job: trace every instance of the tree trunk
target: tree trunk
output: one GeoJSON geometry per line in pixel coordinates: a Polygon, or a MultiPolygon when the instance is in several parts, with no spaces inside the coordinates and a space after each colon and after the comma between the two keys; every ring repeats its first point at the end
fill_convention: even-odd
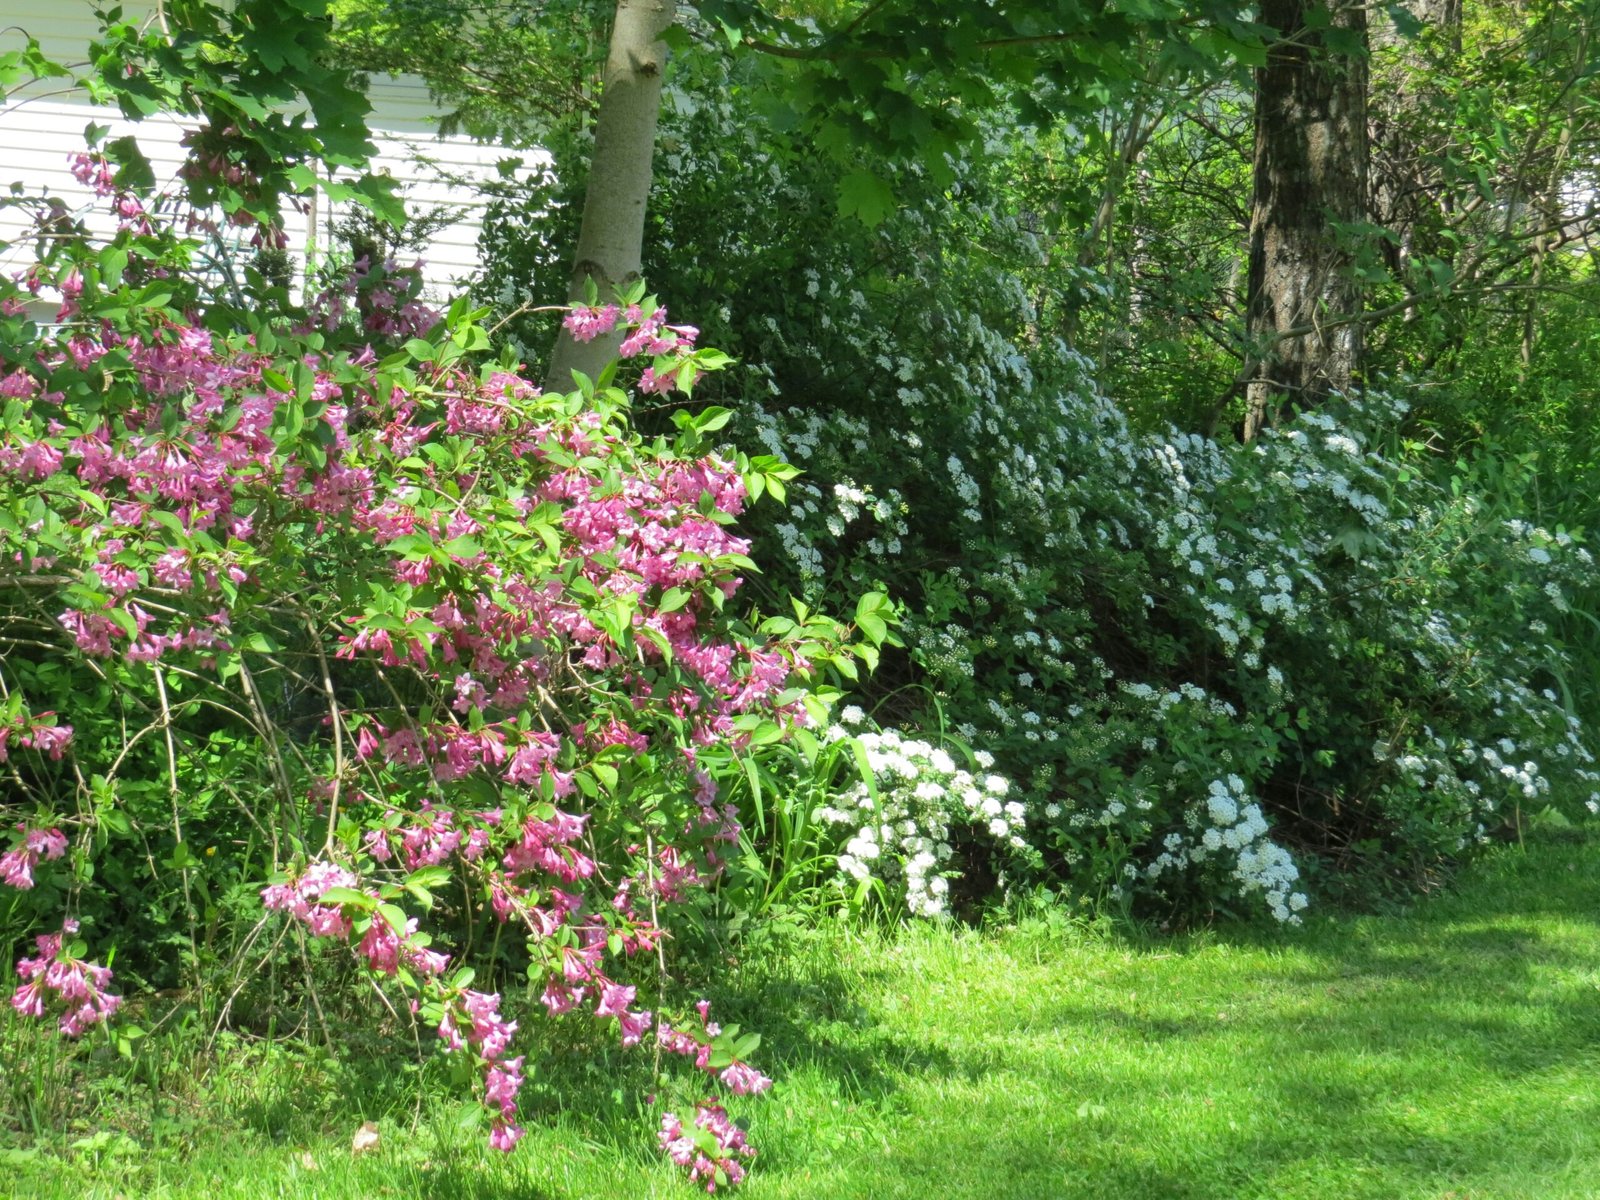
{"type": "Polygon", "coordinates": [[[1348,227],[1365,220],[1367,194],[1367,111],[1366,14],[1358,4],[1331,8],[1324,0],[1263,0],[1260,17],[1278,36],[1257,74],[1254,171],[1247,302],[1247,336],[1256,358],[1248,385],[1244,438],[1249,441],[1286,403],[1301,409],[1334,391],[1346,391],[1358,377],[1362,352],[1361,289],[1353,270],[1355,256],[1348,227]]]}
{"type": "MultiPolygon", "coordinates": [[[[644,224],[652,174],[652,161],[667,48],[661,39],[676,16],[676,0],[618,0],[605,68],[593,150],[569,299],[582,303],[592,280],[602,304],[611,300],[615,290],[640,278],[644,224]]],[[[558,335],[549,372],[549,387],[563,391],[570,387],[572,370],[580,371],[593,378],[615,353],[621,335],[577,342],[563,329],[558,335]]]]}

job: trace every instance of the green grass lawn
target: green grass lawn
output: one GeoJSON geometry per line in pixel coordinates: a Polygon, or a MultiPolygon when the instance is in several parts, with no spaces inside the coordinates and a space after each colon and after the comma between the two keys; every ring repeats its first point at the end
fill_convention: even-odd
{"type": "MultiPolygon", "coordinates": [[[[1456,891],[1399,915],[1336,919],[1313,915],[1299,932],[1228,932],[1138,945],[1049,916],[982,933],[921,926],[887,939],[835,929],[745,949],[727,984],[726,1015],[766,1034],[758,1062],[779,1080],[769,1096],[729,1104],[748,1119],[761,1155],[742,1193],[748,1197],[999,1198],[1490,1198],[1600,1197],[1600,842],[1571,840],[1496,851],[1461,880],[1456,891]]],[[[445,1128],[457,1101],[433,1108],[410,1075],[256,1050],[224,1063],[153,1112],[148,1091],[109,1084],[55,1108],[76,1127],[0,1133],[0,1194],[28,1197],[528,1197],[690,1196],[693,1192],[654,1151],[647,1058],[618,1056],[612,1069],[558,1053],[525,1095],[529,1134],[515,1155],[452,1149],[445,1128]],[[379,1149],[352,1159],[349,1136],[364,1117],[380,1123],[379,1149]]],[[[11,1097],[22,1091],[14,1025],[3,1050],[11,1097]]]]}

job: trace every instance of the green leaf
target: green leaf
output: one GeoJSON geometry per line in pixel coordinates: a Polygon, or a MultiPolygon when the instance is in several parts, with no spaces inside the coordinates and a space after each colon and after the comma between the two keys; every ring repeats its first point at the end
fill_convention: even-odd
{"type": "Polygon", "coordinates": [[[749,735],[749,744],[753,747],[773,744],[783,739],[783,728],[776,723],[771,721],[761,721],[749,735]]]}
{"type": "Polygon", "coordinates": [[[447,883],[452,877],[449,868],[442,865],[430,865],[422,868],[410,874],[405,882],[426,888],[435,888],[447,883]]]}
{"type": "Polygon", "coordinates": [[[377,913],[390,927],[398,937],[405,938],[408,918],[403,910],[392,904],[383,903],[377,906],[377,913]]]}
{"type": "Polygon", "coordinates": [[[109,246],[98,256],[102,283],[109,288],[115,288],[121,285],[123,274],[129,262],[129,251],[119,246],[109,246]]]}
{"type": "Polygon", "coordinates": [[[364,893],[348,887],[334,886],[324,891],[319,898],[318,902],[325,905],[352,906],[369,912],[376,902],[373,898],[364,893]]]}
{"type": "Polygon", "coordinates": [[[838,211],[842,217],[855,217],[869,227],[875,227],[895,211],[896,205],[893,193],[887,183],[865,168],[856,168],[843,177],[838,186],[838,211]]]}
{"type": "Polygon", "coordinates": [[[725,408],[715,406],[706,409],[694,419],[694,428],[701,433],[713,432],[723,428],[728,424],[733,415],[731,411],[725,408]]]}

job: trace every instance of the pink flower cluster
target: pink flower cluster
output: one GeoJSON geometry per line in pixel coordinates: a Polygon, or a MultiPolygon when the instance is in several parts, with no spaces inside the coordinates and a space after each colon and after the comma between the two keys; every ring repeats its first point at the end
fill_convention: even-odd
{"type": "Polygon", "coordinates": [[[697,1104],[693,1127],[687,1130],[677,1115],[669,1112],[663,1115],[658,1139],[661,1149],[677,1164],[687,1170],[691,1182],[704,1182],[707,1193],[714,1193],[718,1186],[734,1187],[745,1177],[745,1166],[738,1160],[752,1158],[756,1152],[748,1145],[744,1131],[733,1122],[721,1106],[709,1101],[697,1104]]]}
{"type": "Polygon", "coordinates": [[[62,858],[68,847],[67,837],[57,828],[39,829],[20,824],[15,827],[22,835],[20,843],[0,857],[0,881],[22,890],[31,889],[34,885],[32,871],[42,859],[47,861],[62,858]]]}
{"type": "Polygon", "coordinates": [[[74,729],[69,725],[59,725],[47,722],[42,718],[53,717],[54,713],[41,713],[30,721],[19,716],[13,724],[0,726],[0,763],[9,760],[11,744],[38,751],[53,761],[60,761],[72,739],[74,729]]]}
{"type": "Polygon", "coordinates": [[[715,1075],[736,1095],[758,1094],[770,1088],[773,1081],[751,1065],[736,1058],[723,1067],[714,1066],[715,1041],[722,1032],[720,1025],[709,1020],[709,1001],[701,1000],[696,1005],[701,1021],[701,1035],[672,1027],[663,1021],[658,1024],[657,1037],[659,1045],[668,1052],[691,1058],[698,1069],[715,1075]]]}
{"type": "MultiPolygon", "coordinates": [[[[447,1051],[454,1052],[470,1046],[485,1067],[485,1103],[494,1113],[489,1143],[495,1148],[510,1151],[524,1132],[514,1121],[523,1058],[505,1058],[517,1029],[517,1022],[505,1020],[499,1011],[500,995],[459,987],[446,992],[437,1032],[447,1051]]],[[[333,887],[356,889],[358,881],[350,870],[318,861],[289,882],[271,885],[262,892],[264,907],[290,912],[317,935],[349,939],[355,926],[339,905],[317,903],[333,887]]],[[[402,932],[397,931],[382,912],[373,913],[356,950],[369,969],[381,975],[396,976],[402,963],[415,970],[425,982],[439,980],[448,964],[448,957],[427,947],[414,918],[408,919],[402,932]]]]}
{"type": "Polygon", "coordinates": [[[314,862],[295,878],[285,883],[269,885],[261,893],[263,905],[268,909],[286,911],[307,926],[315,936],[348,937],[352,930],[352,924],[340,905],[316,903],[323,894],[333,887],[357,888],[357,877],[347,869],[331,863],[314,862]]]}
{"type": "Polygon", "coordinates": [[[80,152],[69,156],[71,173],[78,182],[93,189],[100,198],[112,196],[116,191],[115,177],[109,162],[102,155],[92,155],[80,152]]]}
{"type": "Polygon", "coordinates": [[[496,994],[480,992],[463,987],[448,998],[437,1031],[447,1050],[455,1052],[470,1044],[485,1067],[484,1104],[492,1113],[490,1146],[509,1152],[525,1132],[515,1121],[517,1095],[524,1081],[522,1074],[523,1056],[505,1057],[517,1029],[517,1022],[504,1020],[499,1011],[500,997],[496,994]]]}
{"type": "Polygon", "coordinates": [[[12,1007],[21,1015],[36,1018],[45,1016],[47,1002],[60,1003],[64,1008],[58,1027],[63,1036],[77,1037],[92,1026],[109,1018],[121,1005],[121,997],[104,991],[112,977],[111,969],[83,960],[79,955],[76,944],[65,941],[79,929],[77,920],[68,919],[60,932],[36,936],[37,957],[20,959],[15,970],[22,981],[11,998],[12,1007]]]}
{"type": "Polygon", "coordinates": [[[563,320],[564,329],[578,342],[587,342],[611,332],[621,324],[633,327],[621,342],[618,353],[623,360],[647,354],[657,360],[643,371],[638,387],[641,392],[664,393],[676,386],[678,379],[677,365],[661,363],[662,358],[677,358],[693,350],[699,331],[694,326],[666,324],[667,310],[661,306],[647,313],[638,303],[624,307],[613,303],[602,306],[575,306],[563,320]]]}
{"type": "Polygon", "coordinates": [[[358,318],[364,334],[397,341],[424,336],[440,319],[440,312],[419,300],[423,278],[421,261],[403,267],[391,256],[378,266],[365,257],[355,262],[344,280],[323,290],[309,304],[313,317],[311,327],[332,333],[344,321],[352,317],[358,318]]]}
{"type": "Polygon", "coordinates": [[[595,874],[594,860],[572,846],[582,836],[587,816],[574,815],[555,810],[550,820],[544,820],[532,815],[523,823],[519,840],[507,850],[502,863],[509,878],[513,878],[531,871],[547,872],[570,884],[595,874]]]}
{"type": "MultiPolygon", "coordinates": [[[[269,885],[261,891],[264,908],[287,911],[316,936],[347,939],[354,933],[354,923],[340,903],[319,903],[329,890],[337,887],[360,891],[358,878],[346,868],[326,862],[313,862],[289,882],[269,885]]],[[[387,976],[395,976],[403,963],[426,979],[440,975],[449,964],[448,956],[428,948],[428,936],[418,932],[417,918],[407,918],[399,930],[381,910],[373,914],[355,951],[370,969],[387,976]]],[[[378,892],[367,890],[363,892],[373,904],[378,900],[378,892]]]]}
{"type": "MultiPolygon", "coordinates": [[[[597,998],[593,1015],[602,1018],[616,1018],[624,1047],[638,1045],[654,1017],[650,1011],[631,1009],[638,989],[617,982],[603,973],[602,964],[608,948],[609,934],[605,924],[591,918],[575,926],[577,945],[565,945],[548,953],[555,966],[540,998],[553,1016],[575,1010],[592,996],[597,998]]],[[[658,933],[641,921],[648,935],[623,938],[625,952],[631,954],[653,942],[658,933]]],[[[576,897],[574,902],[557,906],[554,911],[557,921],[563,921],[577,908],[576,897]]]]}
{"type": "Polygon", "coordinates": [[[576,342],[588,342],[611,331],[616,325],[622,314],[622,307],[614,303],[601,306],[574,306],[563,319],[563,326],[576,342]]]}

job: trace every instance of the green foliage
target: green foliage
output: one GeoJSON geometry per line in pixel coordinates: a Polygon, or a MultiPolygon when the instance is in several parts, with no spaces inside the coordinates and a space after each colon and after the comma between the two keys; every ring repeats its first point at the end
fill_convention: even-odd
{"type": "MultiPolygon", "coordinates": [[[[135,121],[166,112],[198,119],[197,129],[187,137],[193,154],[184,175],[189,201],[201,208],[214,204],[229,216],[242,215],[265,226],[279,226],[285,198],[307,189],[315,177],[313,166],[362,168],[373,151],[364,120],[371,107],[348,67],[329,62],[330,0],[313,0],[287,5],[265,0],[245,0],[223,8],[201,0],[180,0],[170,6],[166,27],[123,19],[120,8],[109,13],[100,39],[89,49],[92,72],[84,81],[95,102],[114,104],[135,121]]],[[[323,180],[332,198],[356,200],[398,223],[403,217],[388,180],[365,173],[353,181],[323,180]]],[[[150,169],[134,143],[128,142],[123,167],[131,184],[150,169]]]]}
{"type": "Polygon", "coordinates": [[[420,75],[447,111],[440,127],[446,132],[463,131],[510,145],[538,145],[552,134],[594,115],[595,97],[590,77],[604,60],[607,24],[615,5],[588,0],[508,0],[488,5],[469,0],[332,0],[334,23],[331,38],[340,60],[363,71],[420,75]]]}
{"type": "MultiPolygon", "coordinates": [[[[987,751],[1027,795],[1029,839],[1068,887],[1115,903],[1238,910],[1246,899],[1292,917],[1301,886],[1339,892],[1343,879],[1425,881],[1467,845],[1495,834],[1518,806],[1558,803],[1575,819],[1594,790],[1588,749],[1572,725],[1565,609],[1592,584],[1576,521],[1543,529],[1523,505],[1486,503],[1483,476],[1436,480],[1397,438],[1403,406],[1333,407],[1247,451],[1178,432],[1158,417],[1175,409],[1200,422],[1214,397],[1185,381],[1147,378],[1190,344],[1177,326],[1163,351],[1132,329],[1113,374],[1132,393],[1137,419],[1098,394],[1086,363],[1053,337],[1040,298],[1062,311],[1059,290],[1026,287],[1015,271],[1048,243],[1016,214],[1018,178],[985,161],[956,161],[957,183],[942,188],[911,167],[896,180],[903,207],[872,228],[837,220],[827,157],[751,120],[739,71],[715,83],[686,68],[666,119],[646,268],[702,312],[726,305],[709,328],[750,364],[718,385],[768,449],[806,469],[762,546],[769,581],[815,596],[881,582],[902,604],[909,655],[889,655],[878,686],[925,679],[958,737],[987,751]]],[[[539,269],[536,214],[492,235],[485,287],[527,295],[539,269]]],[[[910,694],[890,695],[879,718],[894,726],[931,720],[910,694]]],[[[1227,268],[1227,241],[1215,234],[1214,252],[1170,298],[1227,268]]],[[[1083,324],[1104,345],[1115,309],[1083,324]]],[[[1175,132],[1160,152],[1175,169],[1186,143],[1175,132]]],[[[1167,212],[1198,233],[1200,217],[1172,203],[1167,212]]]]}
{"type": "MultiPolygon", "coordinates": [[[[1187,4],[1156,2],[1122,5],[1019,2],[945,3],[935,23],[916,4],[880,1],[797,7],[752,0],[718,0],[698,6],[701,15],[718,23],[728,42],[769,61],[757,67],[775,80],[761,106],[776,128],[796,129],[840,164],[852,164],[864,151],[874,159],[917,163],[942,187],[956,181],[959,161],[984,139],[991,114],[1004,110],[1015,124],[1045,128],[1119,105],[1147,79],[1152,67],[1169,77],[1214,78],[1259,60],[1263,42],[1249,7],[1221,0],[1187,4]]],[[[890,175],[875,167],[838,170],[840,211],[876,225],[891,201],[890,175]]]]}

